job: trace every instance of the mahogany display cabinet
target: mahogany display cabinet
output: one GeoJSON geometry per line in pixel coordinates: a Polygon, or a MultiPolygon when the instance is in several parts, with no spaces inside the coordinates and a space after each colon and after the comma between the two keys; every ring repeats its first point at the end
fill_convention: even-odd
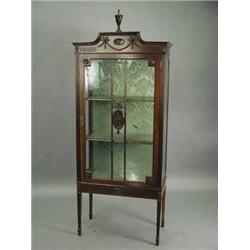
{"type": "Polygon", "coordinates": [[[169,77],[169,50],[171,46],[171,42],[150,42],[142,40],[139,32],[121,32],[120,27],[122,16],[119,12],[115,17],[118,27],[116,32],[101,32],[94,42],[74,42],[76,71],[76,124],[77,170],[77,196],[78,218],[78,235],[81,235],[82,193],[89,193],[89,218],[92,220],[93,194],[115,195],[151,199],[157,201],[156,222],[156,235],[155,244],[159,246],[159,237],[160,225],[164,226],[166,186],[167,151],[167,140],[169,77]]]}

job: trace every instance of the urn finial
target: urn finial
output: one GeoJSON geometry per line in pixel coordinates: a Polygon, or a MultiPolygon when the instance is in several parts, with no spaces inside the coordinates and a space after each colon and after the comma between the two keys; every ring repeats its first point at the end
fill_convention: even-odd
{"type": "Polygon", "coordinates": [[[121,32],[120,27],[122,20],[123,16],[124,15],[120,14],[120,10],[118,8],[118,14],[115,15],[115,19],[117,24],[117,28],[116,32],[121,32]]]}

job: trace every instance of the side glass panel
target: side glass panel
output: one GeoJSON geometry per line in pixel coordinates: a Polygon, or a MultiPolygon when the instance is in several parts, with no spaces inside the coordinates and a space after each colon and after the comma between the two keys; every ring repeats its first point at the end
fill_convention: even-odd
{"type": "Polygon", "coordinates": [[[107,179],[125,181],[134,181],[145,182],[145,176],[152,176],[153,140],[154,98],[155,67],[149,65],[148,59],[129,60],[125,59],[107,60],[91,60],[90,66],[85,67],[85,109],[86,113],[85,117],[86,131],[86,169],[92,172],[92,179],[107,179]]]}
{"type": "Polygon", "coordinates": [[[165,180],[166,176],[167,160],[167,139],[168,121],[168,97],[169,79],[169,74],[168,70],[169,64],[168,60],[166,59],[165,63],[166,65],[166,69],[164,85],[164,101],[163,120],[163,138],[165,138],[165,141],[163,141],[162,154],[162,171],[161,175],[162,179],[162,185],[165,180]]]}
{"type": "Polygon", "coordinates": [[[95,179],[108,179],[110,178],[111,154],[111,148],[110,143],[97,141],[89,141],[89,168],[92,172],[92,178],[95,179]]]}

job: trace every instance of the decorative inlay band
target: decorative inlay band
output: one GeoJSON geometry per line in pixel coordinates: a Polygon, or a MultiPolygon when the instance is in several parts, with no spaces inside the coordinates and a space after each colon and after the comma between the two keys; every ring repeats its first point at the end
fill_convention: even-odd
{"type": "Polygon", "coordinates": [[[80,52],[96,52],[97,51],[96,47],[80,47],[80,52]]]}
{"type": "MultiPolygon", "coordinates": [[[[129,47],[132,49],[134,49],[134,46],[140,47],[137,42],[138,40],[139,39],[135,36],[130,36],[127,41],[128,41],[128,44],[125,46],[121,48],[118,48],[113,46],[109,43],[110,41],[109,37],[107,36],[105,36],[101,38],[102,43],[99,45],[98,46],[98,47],[102,47],[103,46],[105,50],[107,47],[107,46],[114,50],[120,51],[125,49],[129,47]]],[[[113,42],[114,44],[119,46],[124,44],[125,42],[125,40],[120,38],[116,38],[113,42]]]]}

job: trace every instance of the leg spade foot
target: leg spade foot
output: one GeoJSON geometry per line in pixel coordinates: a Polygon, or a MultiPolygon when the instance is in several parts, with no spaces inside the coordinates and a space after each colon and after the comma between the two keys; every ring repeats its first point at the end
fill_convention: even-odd
{"type": "Polygon", "coordinates": [[[165,201],[166,193],[166,189],[165,189],[162,197],[161,206],[161,227],[164,227],[165,223],[165,201]]]}
{"type": "Polygon", "coordinates": [[[155,243],[156,246],[159,246],[159,238],[156,238],[155,243]]]}
{"type": "Polygon", "coordinates": [[[83,193],[79,192],[77,194],[77,208],[78,224],[78,236],[82,235],[81,234],[81,224],[82,208],[82,194],[83,193]]]}
{"type": "Polygon", "coordinates": [[[165,222],[163,218],[161,222],[161,227],[164,228],[165,224],[165,222]]]}
{"type": "Polygon", "coordinates": [[[93,216],[93,193],[89,193],[89,219],[92,220],[93,216]]]}
{"type": "Polygon", "coordinates": [[[161,205],[161,200],[157,200],[157,217],[156,230],[156,234],[155,245],[159,246],[157,245],[159,245],[159,241],[160,227],[160,221],[161,205]]]}

